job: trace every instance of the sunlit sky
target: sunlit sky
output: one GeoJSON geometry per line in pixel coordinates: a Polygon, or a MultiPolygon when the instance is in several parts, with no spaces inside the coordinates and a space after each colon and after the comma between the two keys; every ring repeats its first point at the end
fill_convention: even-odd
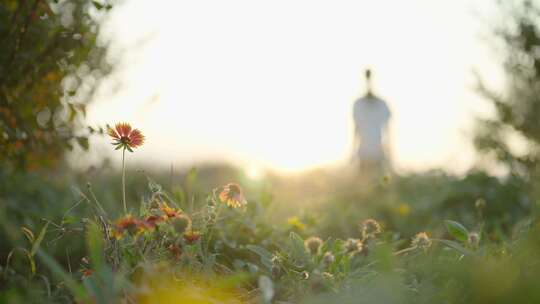
{"type": "Polygon", "coordinates": [[[259,168],[289,171],[345,164],[351,152],[353,101],[363,93],[362,71],[369,66],[373,69],[375,92],[387,101],[392,112],[390,129],[394,166],[401,171],[416,171],[439,167],[459,174],[472,165],[475,158],[470,138],[475,116],[489,111],[474,90],[476,69],[489,83],[497,83],[501,79],[495,55],[482,37],[489,34],[489,18],[495,10],[490,1],[453,0],[449,1],[417,0],[342,1],[288,0],[260,1],[248,0],[212,1],[128,0],[115,9],[105,25],[104,36],[113,41],[111,54],[118,66],[113,78],[107,80],[90,109],[90,123],[130,122],[147,136],[147,143],[130,157],[135,161],[166,166],[173,164],[179,166],[195,162],[225,160],[252,170],[259,168]]]}

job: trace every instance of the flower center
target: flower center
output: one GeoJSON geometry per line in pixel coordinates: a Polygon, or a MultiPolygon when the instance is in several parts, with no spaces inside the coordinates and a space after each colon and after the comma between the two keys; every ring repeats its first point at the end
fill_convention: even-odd
{"type": "Polygon", "coordinates": [[[240,188],[236,185],[231,185],[230,184],[229,189],[230,196],[235,196],[239,194],[240,194],[240,188]]]}
{"type": "Polygon", "coordinates": [[[120,139],[120,141],[124,144],[128,144],[132,141],[131,140],[128,136],[122,136],[120,139]]]}

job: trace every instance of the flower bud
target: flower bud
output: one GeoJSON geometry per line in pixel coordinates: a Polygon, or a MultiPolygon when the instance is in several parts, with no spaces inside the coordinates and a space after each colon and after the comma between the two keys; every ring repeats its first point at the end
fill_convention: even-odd
{"type": "Polygon", "coordinates": [[[378,234],[382,232],[382,230],[381,226],[376,220],[372,219],[368,219],[364,221],[363,221],[361,225],[361,230],[362,236],[364,239],[373,238],[378,234]]]}
{"type": "Polygon", "coordinates": [[[192,224],[191,220],[188,216],[184,214],[180,214],[173,220],[172,224],[175,230],[178,234],[182,234],[191,229],[191,224],[192,224]]]}
{"type": "Polygon", "coordinates": [[[428,236],[425,232],[421,232],[417,234],[416,235],[412,241],[412,246],[418,248],[426,250],[431,246],[432,242],[428,236]]]}
{"type": "Polygon", "coordinates": [[[480,236],[478,233],[474,232],[470,233],[469,232],[468,239],[468,244],[473,248],[477,248],[479,245],[480,240],[480,236]]]}
{"type": "Polygon", "coordinates": [[[328,266],[329,265],[331,265],[335,260],[335,256],[330,252],[326,252],[323,257],[323,263],[328,266]]]}
{"type": "Polygon", "coordinates": [[[307,251],[312,255],[316,255],[318,254],[323,243],[322,239],[321,239],[318,237],[310,237],[304,241],[304,245],[307,251]]]}

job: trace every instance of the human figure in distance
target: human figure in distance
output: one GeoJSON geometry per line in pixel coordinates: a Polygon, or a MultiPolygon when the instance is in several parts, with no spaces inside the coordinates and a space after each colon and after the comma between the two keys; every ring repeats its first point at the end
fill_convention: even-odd
{"type": "Polygon", "coordinates": [[[372,91],[371,78],[371,70],[366,68],[365,73],[366,92],[364,96],[356,100],[353,107],[353,117],[355,126],[353,144],[353,165],[358,166],[362,174],[372,174],[379,175],[391,169],[389,156],[388,123],[391,116],[391,113],[385,101],[376,96],[372,91]]]}

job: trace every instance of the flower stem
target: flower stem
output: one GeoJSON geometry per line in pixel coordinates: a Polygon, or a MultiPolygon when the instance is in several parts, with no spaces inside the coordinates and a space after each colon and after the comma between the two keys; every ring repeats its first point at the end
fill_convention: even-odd
{"type": "Polygon", "coordinates": [[[125,189],[125,149],[126,151],[125,147],[123,150],[122,157],[122,193],[123,203],[124,213],[127,214],[126,196],[125,189]]]}

